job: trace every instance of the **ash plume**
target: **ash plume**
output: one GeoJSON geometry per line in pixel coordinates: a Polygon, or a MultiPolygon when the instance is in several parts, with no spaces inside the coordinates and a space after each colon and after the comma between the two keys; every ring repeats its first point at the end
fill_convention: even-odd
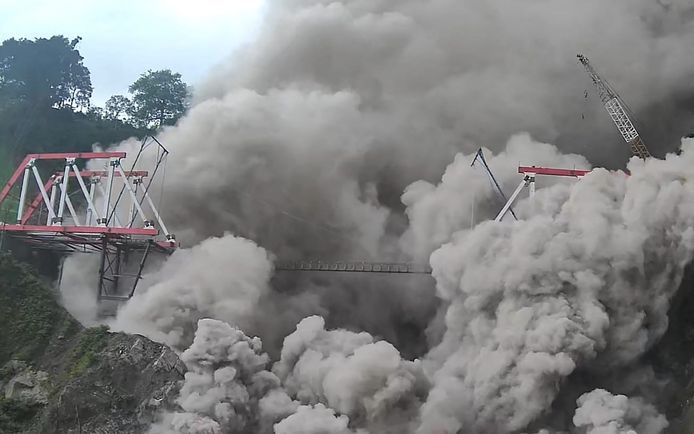
{"type": "Polygon", "coordinates": [[[354,431],[348,428],[349,418],[345,416],[340,416],[336,415],[334,410],[327,408],[323,404],[318,404],[314,406],[300,406],[296,412],[279,423],[275,425],[275,434],[367,434],[362,430],[354,431]]]}
{"type": "Polygon", "coordinates": [[[201,319],[198,323],[193,344],[180,355],[189,370],[186,374],[177,403],[183,411],[162,414],[160,421],[151,428],[150,434],[184,433],[191,434],[201,434],[265,432],[275,419],[280,419],[294,412],[298,406],[281,391],[279,379],[266,369],[270,359],[262,350],[262,344],[258,338],[249,338],[241,331],[224,322],[210,319],[201,319]]]}
{"type": "Polygon", "coordinates": [[[443,341],[428,354],[430,374],[435,383],[422,410],[422,433],[437,429],[453,433],[461,429],[467,432],[508,432],[522,429],[545,413],[560,392],[563,381],[578,368],[600,372],[628,366],[645,353],[666,330],[669,301],[681,283],[685,266],[691,261],[694,248],[692,241],[694,216],[690,205],[694,188],[688,181],[693,150],[691,141],[680,158],[670,154],[666,160],[630,161],[631,177],[597,168],[573,187],[558,185],[544,189],[526,209],[523,221],[503,223],[485,222],[471,230],[458,232],[453,239],[431,255],[439,296],[449,302],[443,341]]]}
{"type": "Polygon", "coordinates": [[[120,310],[113,326],[124,331],[143,333],[172,347],[184,349],[192,340],[197,320],[204,317],[222,318],[236,325],[248,328],[252,323],[254,313],[259,307],[260,298],[269,290],[269,281],[272,265],[266,252],[249,240],[228,235],[221,238],[210,238],[191,248],[176,251],[156,273],[147,279],[149,286],[137,294],[120,310]]]}
{"type": "MultiPolygon", "coordinates": [[[[662,156],[678,147],[675,139],[691,131],[694,60],[687,52],[694,40],[690,6],[686,0],[670,0],[666,7],[647,0],[505,2],[500,0],[368,1],[285,0],[271,2],[258,39],[215,69],[197,89],[193,108],[176,126],[163,129],[158,137],[170,149],[162,214],[185,247],[145,276],[137,296],[119,311],[114,328],[145,334],[181,350],[190,370],[176,413],[162,415],[161,432],[386,433],[401,433],[580,432],[617,428],[661,432],[665,426],[653,397],[634,387],[626,399],[603,391],[625,372],[649,371],[642,358],[668,328],[667,309],[694,251],[693,141],[683,141],[683,155],[628,163],[631,176],[598,168],[580,181],[539,180],[536,197],[516,204],[519,221],[491,222],[501,205],[484,172],[469,163],[482,144],[490,165],[507,194],[518,184],[517,164],[586,168],[593,166],[624,167],[629,153],[573,57],[577,51],[588,55],[639,115],[658,111],[658,122],[641,130],[654,154],[662,156]],[[273,273],[273,259],[431,261],[434,280],[273,273]],[[227,349],[237,344],[253,347],[248,360],[263,359],[249,378],[227,349]],[[581,380],[580,374],[606,380],[604,385],[581,380]],[[255,390],[254,375],[260,375],[267,385],[255,390]],[[587,413],[609,415],[596,420],[587,413]]],[[[115,146],[134,155],[140,144],[131,140],[115,146]]],[[[63,280],[63,293],[69,292],[75,281],[63,280]]]]}
{"type": "Polygon", "coordinates": [[[653,406],[645,403],[640,399],[630,399],[623,395],[613,395],[605,390],[597,389],[580,397],[578,401],[578,406],[573,420],[576,427],[585,427],[587,434],[613,433],[618,434],[630,434],[634,433],[649,434],[657,434],[667,427],[667,421],[663,415],[659,414],[653,406]]]}
{"type": "Polygon", "coordinates": [[[376,341],[366,332],[357,333],[341,330],[326,331],[323,318],[314,316],[303,319],[297,326],[296,331],[285,338],[280,360],[273,366],[273,371],[281,380],[287,393],[301,402],[311,404],[323,403],[356,423],[362,424],[371,431],[385,434],[409,431],[408,424],[414,417],[423,397],[426,393],[427,385],[419,361],[413,362],[402,360],[398,350],[386,341],[376,341]]]}

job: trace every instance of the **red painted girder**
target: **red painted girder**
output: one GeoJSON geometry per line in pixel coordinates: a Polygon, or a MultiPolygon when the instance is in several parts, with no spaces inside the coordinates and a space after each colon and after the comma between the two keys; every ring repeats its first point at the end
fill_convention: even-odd
{"type": "MultiPolygon", "coordinates": [[[[52,153],[30,154],[26,155],[28,159],[45,160],[57,160],[70,158],[81,159],[99,159],[122,158],[126,157],[126,152],[84,152],[82,153],[52,153]]],[[[27,164],[23,164],[22,168],[27,164]]]]}
{"type": "Polygon", "coordinates": [[[52,233],[68,233],[101,235],[131,235],[154,236],[158,235],[158,230],[154,228],[126,228],[112,227],[90,226],[58,226],[36,225],[4,225],[0,224],[0,231],[13,232],[27,232],[52,233]]]}
{"type": "MultiPolygon", "coordinates": [[[[83,177],[104,177],[108,176],[108,171],[101,171],[81,170],[80,173],[83,177]]],[[[126,177],[148,177],[148,171],[125,171],[126,177]]],[[[114,172],[114,177],[120,177],[120,172],[114,172]]],[[[70,176],[72,177],[76,176],[74,172],[70,172],[70,176]]],[[[63,175],[59,171],[56,175],[63,175]]]]}
{"type": "Polygon", "coordinates": [[[519,166],[518,173],[524,174],[527,173],[533,173],[537,175],[561,176],[572,177],[581,177],[590,172],[590,170],[569,169],[553,168],[544,167],[528,166],[519,166]]]}

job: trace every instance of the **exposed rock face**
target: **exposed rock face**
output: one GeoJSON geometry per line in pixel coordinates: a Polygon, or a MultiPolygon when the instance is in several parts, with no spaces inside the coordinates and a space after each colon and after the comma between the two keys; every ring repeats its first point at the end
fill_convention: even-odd
{"type": "Polygon", "coordinates": [[[46,416],[40,430],[45,433],[82,432],[115,433],[144,433],[152,421],[155,412],[169,405],[178,392],[178,382],[183,379],[185,367],[176,355],[168,348],[137,335],[109,334],[107,346],[97,354],[97,361],[83,372],[68,381],[57,391],[46,409],[46,416]]]}
{"type": "Polygon", "coordinates": [[[107,332],[106,328],[84,329],[57,304],[50,290],[35,278],[30,271],[6,256],[0,256],[0,433],[54,434],[89,433],[109,434],[142,433],[147,431],[156,413],[171,406],[186,370],[185,366],[171,349],[141,336],[107,332]],[[17,324],[29,324],[22,327],[17,324]]]}
{"type": "Polygon", "coordinates": [[[7,376],[14,374],[2,387],[4,398],[24,401],[44,405],[48,404],[48,373],[44,371],[36,371],[28,367],[26,363],[18,360],[12,360],[6,364],[4,369],[7,376]]]}
{"type": "MultiPolygon", "coordinates": [[[[103,330],[103,348],[95,352],[80,345],[65,349],[73,354],[65,364],[51,374],[45,371],[31,367],[30,362],[12,360],[2,369],[6,376],[0,382],[4,402],[20,408],[32,409],[24,420],[12,420],[12,415],[4,415],[9,421],[4,428],[0,417],[0,432],[53,433],[145,433],[159,409],[169,408],[177,394],[186,369],[185,366],[171,349],[141,336],[107,332],[103,330]]],[[[82,331],[82,343],[92,329],[82,331]]]]}

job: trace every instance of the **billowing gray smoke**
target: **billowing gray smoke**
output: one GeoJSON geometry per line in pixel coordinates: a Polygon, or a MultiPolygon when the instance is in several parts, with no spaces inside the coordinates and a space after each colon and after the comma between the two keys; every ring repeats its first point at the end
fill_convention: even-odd
{"type": "Polygon", "coordinates": [[[461,428],[476,432],[520,430],[545,413],[559,392],[563,380],[579,367],[597,372],[630,366],[666,331],[669,302],[694,251],[694,209],[691,203],[694,187],[690,181],[692,149],[679,158],[670,155],[667,160],[631,161],[631,176],[597,169],[572,187],[558,185],[542,190],[536,199],[525,204],[523,221],[512,224],[482,223],[473,230],[456,233],[451,242],[434,252],[431,258],[439,296],[449,303],[443,340],[429,355],[434,385],[422,412],[425,433],[436,428],[455,431],[461,428]]]}
{"type": "Polygon", "coordinates": [[[178,402],[183,411],[162,414],[161,421],[150,428],[151,434],[181,433],[200,434],[243,433],[265,431],[275,421],[294,413],[298,406],[280,388],[280,380],[266,369],[270,359],[262,351],[262,344],[258,338],[249,338],[241,331],[223,322],[209,319],[203,319],[198,322],[196,335],[191,346],[181,354],[181,358],[188,368],[178,402]]]}
{"type": "Polygon", "coordinates": [[[578,427],[585,427],[587,434],[613,433],[618,434],[658,434],[668,425],[664,417],[652,406],[645,403],[640,398],[630,399],[623,395],[613,395],[605,390],[597,389],[578,398],[579,407],[573,419],[574,424],[578,427]]]}
{"type": "MultiPolygon", "coordinates": [[[[667,9],[650,0],[618,0],[606,5],[601,1],[542,0],[527,4],[493,0],[438,0],[426,3],[398,0],[360,1],[272,1],[265,25],[256,42],[230,59],[228,66],[221,66],[197,90],[197,104],[177,127],[163,132],[160,138],[173,152],[168,165],[167,190],[165,213],[186,245],[229,230],[250,237],[281,256],[397,257],[389,240],[406,226],[399,197],[406,186],[419,179],[436,181],[458,151],[470,153],[482,145],[500,152],[511,135],[525,130],[538,140],[556,144],[561,150],[584,155],[594,163],[623,167],[629,154],[591,88],[590,80],[575,59],[575,53],[583,50],[619,89],[635,111],[693,91],[694,59],[686,54],[694,39],[694,25],[685,18],[693,11],[687,0],[673,0],[667,9]]],[[[663,122],[658,125],[677,135],[677,140],[667,142],[654,138],[649,144],[654,152],[675,151],[678,138],[690,130],[663,122]]],[[[535,163],[535,155],[528,152],[514,162],[535,163]]]]}
{"type": "MultiPolygon", "coordinates": [[[[113,327],[146,334],[182,350],[190,371],[179,401],[180,411],[164,415],[156,428],[175,432],[378,433],[480,433],[530,430],[544,432],[616,430],[658,432],[665,426],[650,396],[612,397],[574,378],[579,371],[604,379],[630,372],[667,328],[667,309],[694,248],[693,148],[663,161],[630,162],[631,177],[599,168],[579,182],[539,180],[539,194],[515,207],[522,221],[489,222],[501,205],[483,170],[470,166],[475,149],[484,144],[490,165],[507,193],[518,184],[517,164],[586,168],[592,164],[622,167],[629,153],[603,111],[574,55],[586,53],[640,114],[657,110],[661,123],[644,134],[655,154],[678,148],[673,138],[688,133],[694,59],[687,51],[694,41],[693,9],[687,0],[550,1],[436,0],[424,3],[410,0],[273,1],[258,40],[221,65],[197,89],[195,105],[177,126],[163,130],[158,138],[170,148],[162,213],[185,247],[158,269],[148,271],[136,297],[120,311],[113,327]],[[273,258],[428,261],[430,257],[436,281],[426,278],[273,274],[273,258]],[[244,344],[254,356],[241,362],[227,347],[244,344]],[[209,348],[212,359],[199,358],[200,348],[209,348]],[[249,371],[244,362],[263,359],[249,371]],[[590,418],[600,408],[608,416],[590,418]]],[[[62,283],[67,305],[87,317],[78,295],[81,287],[69,278],[62,283]]],[[[134,155],[135,141],[117,145],[134,155]]]]}
{"type": "MultiPolygon", "coordinates": [[[[574,418],[549,418],[570,376],[579,369],[603,377],[629,371],[666,330],[669,302],[681,282],[684,269],[694,254],[694,184],[691,180],[691,168],[694,163],[694,140],[686,141],[681,156],[669,155],[666,160],[630,161],[630,175],[598,169],[577,182],[546,185],[516,208],[521,221],[484,221],[469,229],[456,230],[430,257],[443,314],[432,319],[432,327],[440,330],[440,342],[419,360],[405,361],[394,346],[367,333],[326,329],[322,317],[307,317],[286,337],[274,367],[259,351],[259,339],[249,339],[220,321],[202,320],[192,347],[182,354],[190,370],[179,401],[183,412],[162,417],[177,432],[200,432],[191,427],[217,422],[222,432],[243,432],[244,427],[281,432],[458,433],[517,432],[534,425],[545,433],[565,431],[574,426],[592,432],[629,432],[660,433],[667,423],[645,396],[615,397],[606,391],[585,389],[575,409],[559,409],[574,418]],[[239,342],[252,342],[258,362],[253,373],[270,382],[251,397],[254,381],[237,375],[236,352],[225,349],[239,342]],[[234,376],[224,360],[210,362],[205,371],[187,355],[202,353],[229,356],[234,376]],[[236,401],[245,403],[243,421],[216,410],[219,406],[229,412],[236,401]],[[207,338],[211,323],[219,340],[207,338]],[[279,410],[263,410],[262,402],[279,410]]],[[[240,279],[255,273],[229,271],[229,283],[193,282],[177,285],[181,278],[174,273],[149,289],[141,298],[151,297],[163,306],[180,304],[179,300],[223,286],[228,293],[219,300],[257,310],[260,306],[246,303],[246,295],[266,291],[262,272],[269,273],[267,256],[258,251],[254,266],[246,253],[247,267],[261,277],[240,279]],[[168,296],[156,286],[191,288],[168,296]]],[[[142,325],[149,321],[167,331],[171,323],[157,324],[158,315],[126,305],[118,320],[137,325],[153,337],[158,335],[142,325]]],[[[163,319],[181,323],[183,317],[211,316],[243,325],[245,317],[203,308],[202,303],[178,318],[165,315],[169,308],[159,308],[163,319]]],[[[441,182],[422,197],[442,195],[468,166],[452,164],[441,182]]],[[[193,265],[206,256],[194,247],[185,260],[193,265]]],[[[455,201],[439,201],[438,208],[457,207],[455,201]]],[[[229,236],[230,245],[251,243],[229,236]]],[[[256,311],[249,314],[258,322],[264,313],[256,311]]],[[[186,341],[184,332],[176,345],[186,341]]],[[[223,239],[201,243],[222,243],[223,239]]]]}

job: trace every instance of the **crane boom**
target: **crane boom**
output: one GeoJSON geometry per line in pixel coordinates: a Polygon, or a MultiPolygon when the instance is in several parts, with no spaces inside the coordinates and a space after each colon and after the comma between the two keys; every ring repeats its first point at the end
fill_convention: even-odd
{"type": "Polygon", "coordinates": [[[585,56],[578,54],[577,56],[580,62],[589,74],[596,88],[600,98],[604,106],[623,138],[629,145],[633,154],[643,159],[649,158],[651,155],[627,113],[621,100],[617,93],[613,90],[607,82],[601,78],[585,56]]]}

